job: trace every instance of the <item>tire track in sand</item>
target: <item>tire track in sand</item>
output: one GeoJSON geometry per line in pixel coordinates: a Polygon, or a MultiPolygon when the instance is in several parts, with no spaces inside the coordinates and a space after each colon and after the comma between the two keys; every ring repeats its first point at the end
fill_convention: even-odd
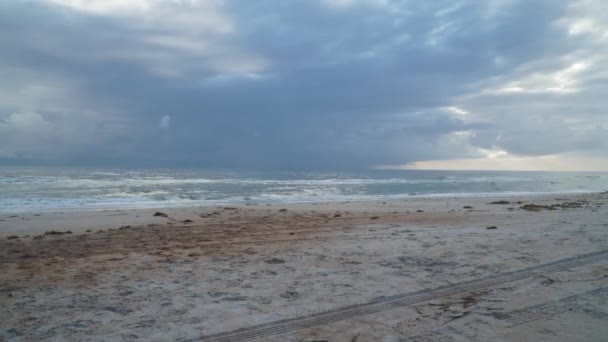
{"type": "Polygon", "coordinates": [[[509,272],[501,273],[478,279],[439,287],[432,289],[378,298],[368,302],[334,309],[309,315],[276,321],[216,334],[179,340],[183,342],[199,341],[212,342],[229,342],[248,341],[259,338],[276,335],[362,316],[437,299],[492,287],[532,277],[541,273],[551,273],[585,264],[608,259],[608,249],[597,252],[579,255],[573,257],[509,272]]]}

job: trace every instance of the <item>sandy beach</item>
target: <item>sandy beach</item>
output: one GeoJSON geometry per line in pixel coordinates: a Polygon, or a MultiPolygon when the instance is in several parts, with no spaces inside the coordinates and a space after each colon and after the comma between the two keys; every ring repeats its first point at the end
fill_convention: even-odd
{"type": "Polygon", "coordinates": [[[225,206],[135,210],[114,210],[0,215],[0,340],[31,341],[47,340],[256,341],[603,341],[608,335],[608,193],[524,197],[422,198],[389,201],[225,206]]]}

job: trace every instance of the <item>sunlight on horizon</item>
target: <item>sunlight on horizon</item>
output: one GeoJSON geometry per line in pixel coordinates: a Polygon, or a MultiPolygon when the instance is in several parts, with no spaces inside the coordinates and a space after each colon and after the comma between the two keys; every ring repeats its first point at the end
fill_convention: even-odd
{"type": "Polygon", "coordinates": [[[608,172],[608,158],[590,157],[554,156],[526,157],[517,157],[509,156],[507,157],[485,158],[457,159],[451,160],[438,160],[418,161],[400,165],[381,165],[374,167],[375,169],[386,170],[447,170],[455,171],[459,170],[482,171],[562,171],[573,172],[577,171],[590,172],[608,172]]]}

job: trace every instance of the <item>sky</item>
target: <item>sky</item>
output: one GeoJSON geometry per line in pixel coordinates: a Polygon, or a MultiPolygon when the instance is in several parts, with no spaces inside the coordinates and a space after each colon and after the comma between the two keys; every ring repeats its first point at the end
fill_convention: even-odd
{"type": "Polygon", "coordinates": [[[0,165],[156,166],[286,170],[417,169],[599,170],[608,170],[608,0],[487,0],[483,1],[355,0],[8,0],[0,2],[0,165]]]}

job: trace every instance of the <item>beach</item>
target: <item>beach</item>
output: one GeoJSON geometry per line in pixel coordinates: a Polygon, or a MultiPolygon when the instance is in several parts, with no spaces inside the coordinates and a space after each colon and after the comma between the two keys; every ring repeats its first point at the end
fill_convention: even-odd
{"type": "Polygon", "coordinates": [[[0,342],[126,341],[183,342],[608,342],[608,57],[608,0],[536,1],[493,0],[487,1],[325,0],[308,1],[157,0],[0,0],[0,331],[0,342]]]}
{"type": "Polygon", "coordinates": [[[35,341],[42,340],[277,341],[599,341],[608,336],[608,193],[522,196],[411,198],[369,201],[201,206],[170,208],[18,213],[0,215],[0,340],[35,341]]]}

